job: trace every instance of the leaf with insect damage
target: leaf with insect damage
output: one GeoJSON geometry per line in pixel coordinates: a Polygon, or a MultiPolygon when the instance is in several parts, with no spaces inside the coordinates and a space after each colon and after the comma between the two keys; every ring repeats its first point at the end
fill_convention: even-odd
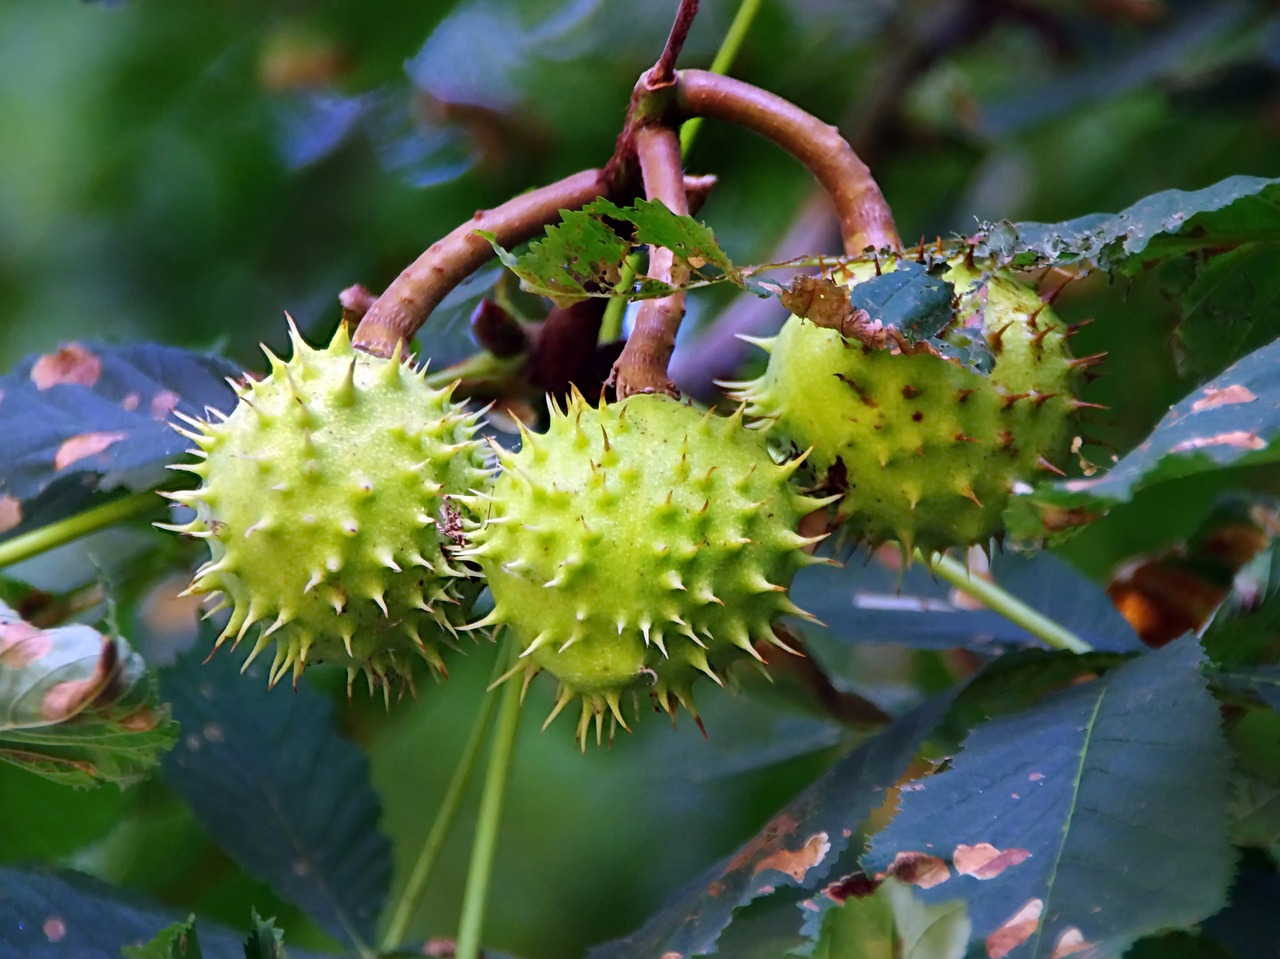
{"type": "Polygon", "coordinates": [[[561,306],[585,297],[624,295],[634,300],[664,296],[675,290],[728,281],[763,296],[770,292],[739,270],[718,244],[710,228],[690,216],[673,214],[660,200],[640,200],[623,208],[602,197],[577,211],[563,211],[561,223],[545,228],[544,237],[531,243],[525,253],[516,255],[502,247],[491,232],[477,231],[479,235],[490,242],[502,263],[515,273],[529,292],[549,297],[561,306]],[[637,277],[626,289],[619,288],[624,262],[634,251],[652,245],[669,249],[689,272],[689,279],[677,287],[645,277],[637,277]]]}
{"type": "Polygon", "coordinates": [[[67,343],[54,352],[26,359],[10,374],[0,378],[0,534],[19,528],[37,496],[61,481],[73,480],[78,488],[147,490],[158,485],[168,476],[165,466],[179,457],[189,444],[167,425],[175,411],[201,417],[208,408],[230,410],[236,397],[224,379],[241,371],[220,357],[154,344],[116,346],[67,343]]]}
{"type": "Polygon", "coordinates": [[[1102,955],[1116,955],[1141,936],[1164,929],[1188,927],[1214,914],[1224,903],[1236,860],[1228,832],[1227,807],[1230,759],[1219,723],[1219,710],[1200,673],[1203,656],[1193,636],[1129,662],[1095,680],[1070,687],[1027,710],[988,721],[971,732],[949,769],[902,787],[901,810],[876,838],[862,864],[869,875],[896,876],[914,885],[927,904],[963,899],[973,922],[973,949],[988,959],[1049,959],[1093,949],[1102,955]]]}
{"type": "Polygon", "coordinates": [[[951,704],[951,694],[934,698],[901,719],[839,761],[827,774],[772,818],[760,832],[733,855],[712,867],[677,893],[637,931],[624,938],[594,948],[588,959],[643,959],[666,954],[693,956],[713,951],[720,936],[740,907],[783,888],[811,889],[824,879],[850,842],[861,822],[883,801],[887,790],[900,775],[951,704]]]}
{"type": "Polygon", "coordinates": [[[1235,175],[1198,191],[1168,190],[1148,196],[1117,214],[1093,214],[1060,223],[985,223],[976,236],[975,256],[992,256],[1002,264],[1023,267],[1040,267],[1084,263],[1124,274],[1134,274],[1156,262],[1190,253],[1220,252],[1253,243],[1280,241],[1280,180],[1235,175]]]}
{"type": "Polygon", "coordinates": [[[88,626],[74,625],[40,629],[28,623],[0,601],[0,758],[53,780],[81,786],[110,781],[125,787],[145,777],[175,740],[176,730],[165,708],[158,703],[141,657],[132,651],[123,637],[106,635],[88,626]]]}
{"type": "Polygon", "coordinates": [[[1280,346],[1278,340],[1247,356],[1172,407],[1152,432],[1138,447],[1120,459],[1110,470],[1097,476],[1045,483],[1012,497],[1005,519],[1012,535],[1031,540],[1088,522],[1147,487],[1163,481],[1231,467],[1274,462],[1280,457],[1280,346]]]}

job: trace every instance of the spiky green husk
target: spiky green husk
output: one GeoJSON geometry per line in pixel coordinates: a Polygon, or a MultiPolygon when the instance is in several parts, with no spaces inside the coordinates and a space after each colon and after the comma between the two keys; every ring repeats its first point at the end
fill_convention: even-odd
{"type": "Polygon", "coordinates": [[[816,541],[795,532],[801,518],[826,503],[795,491],[787,481],[797,464],[776,465],[760,435],[742,428],[741,411],[727,418],[700,411],[663,395],[635,395],[619,403],[592,408],[576,393],[562,412],[553,405],[547,433],[526,435],[520,453],[499,453],[503,469],[490,495],[474,499],[487,520],[470,535],[475,546],[464,555],[477,559],[487,577],[496,607],[481,624],[506,624],[524,649],[515,673],[528,680],[543,668],[559,679],[559,693],[548,723],[576,697],[583,703],[576,733],[583,747],[593,722],[599,742],[605,716],[624,727],[623,700],[634,691],[645,691],[672,717],[680,704],[693,711],[689,685],[701,673],[721,684],[720,670],[736,656],[756,655],[752,642],[778,642],[769,626],[778,615],[803,614],[785,595],[796,570],[819,561],[803,549],[816,541]]]}
{"type": "Polygon", "coordinates": [[[477,417],[452,402],[448,390],[434,390],[411,366],[354,351],[344,326],[324,350],[309,348],[290,325],[294,354],[287,364],[267,351],[272,373],[263,380],[236,387],[240,402],[223,422],[187,421],[198,464],[177,466],[202,478],[199,489],[169,495],[196,510],[196,519],[170,529],[206,540],[212,556],[197,572],[190,592],[222,594],[219,608],[232,607],[217,646],[232,637],[237,645],[255,623],[261,627],[245,666],[274,642],[270,684],[292,671],[294,682],[307,664],[322,661],[346,665],[349,680],[364,670],[371,685],[410,675],[411,657],[421,654],[439,673],[444,671],[438,648],[466,619],[477,588],[450,554],[462,527],[458,494],[486,485],[492,478],[481,443],[474,438],[477,417]]]}
{"type": "MultiPolygon", "coordinates": [[[[952,263],[943,278],[954,284],[960,302],[951,329],[980,330],[996,359],[989,376],[925,351],[908,355],[847,340],[838,332],[792,316],[775,339],[760,344],[771,354],[766,372],[757,380],[736,384],[733,395],[748,404],[748,413],[779,442],[796,450],[811,450],[806,475],[817,488],[844,493],[835,509],[842,534],[870,546],[896,540],[908,559],[914,546],[926,551],[988,542],[1003,531],[1002,516],[1015,483],[1057,468],[1069,448],[1081,374],[1066,348],[1066,328],[1036,292],[1004,273],[988,275],[961,261],[952,263]]],[[[868,279],[877,267],[864,263],[852,271],[854,283],[868,279]]],[[[892,260],[878,264],[885,272],[897,266],[892,260]]]]}

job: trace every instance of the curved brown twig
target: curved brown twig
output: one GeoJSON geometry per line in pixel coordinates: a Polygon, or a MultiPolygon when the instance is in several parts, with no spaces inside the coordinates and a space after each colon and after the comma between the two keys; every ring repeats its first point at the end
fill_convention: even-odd
{"type": "Polygon", "coordinates": [[[825,123],[781,97],[741,81],[700,70],[681,70],[676,73],[676,109],[685,115],[715,118],[738,124],[775,142],[807,167],[831,197],[839,219],[846,254],[859,255],[869,248],[900,248],[901,244],[889,207],[870,172],[835,126],[825,123]]]}
{"type": "Polygon", "coordinates": [[[602,169],[589,169],[514,198],[490,210],[481,211],[428,248],[394,280],[368,310],[357,327],[352,343],[356,348],[378,356],[391,357],[399,344],[407,345],[429,314],[451,290],[495,254],[488,241],[475,234],[477,230],[492,231],[502,246],[511,247],[534,236],[543,226],[555,222],[563,209],[575,209],[612,192],[611,183],[602,169]]]}
{"type": "MultiPolygon", "coordinates": [[[[667,296],[646,300],[640,305],[631,334],[614,368],[614,386],[619,399],[641,392],[674,392],[666,371],[674,347],[676,333],[684,313],[684,291],[676,290],[667,296]]],[[[679,137],[671,127],[656,123],[640,127],[635,134],[635,145],[647,198],[659,200],[677,215],[688,215],[689,207],[682,168],[679,137]]],[[[661,282],[679,286],[686,278],[687,269],[676,263],[673,251],[655,246],[650,250],[648,275],[661,282]]]]}

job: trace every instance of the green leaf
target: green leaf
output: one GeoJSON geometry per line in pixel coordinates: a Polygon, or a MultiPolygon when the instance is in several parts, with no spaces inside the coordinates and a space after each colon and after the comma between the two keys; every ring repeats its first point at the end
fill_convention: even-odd
{"type": "MultiPolygon", "coordinates": [[[[0,957],[12,959],[120,959],[123,948],[142,946],[156,938],[156,931],[177,923],[179,910],[147,900],[135,894],[76,872],[0,868],[0,957]]],[[[243,935],[201,920],[200,944],[204,959],[243,959],[243,935]]],[[[319,954],[294,952],[292,959],[319,959],[319,954]]]]}
{"type": "Polygon", "coordinates": [[[116,346],[70,343],[52,353],[27,359],[8,376],[0,377],[0,501],[20,506],[60,479],[76,475],[92,488],[143,490],[159,485],[167,475],[164,467],[181,456],[189,444],[168,425],[173,410],[200,417],[207,407],[229,409],[235,398],[224,378],[241,372],[221,357],[155,344],[116,346]]]}
{"type": "Polygon", "coordinates": [[[891,902],[901,943],[901,959],[962,959],[966,951],[972,928],[964,903],[957,901],[926,905],[906,885],[894,880],[888,880],[880,886],[891,902]]]}
{"type": "Polygon", "coordinates": [[[662,909],[630,936],[593,948],[588,959],[645,959],[666,953],[691,956],[712,951],[722,931],[731,922],[735,911],[758,897],[793,887],[810,889],[827,876],[863,820],[883,801],[885,791],[900,775],[951,704],[951,694],[933,698],[843,758],[817,782],[775,815],[756,837],[672,896],[662,909]]]}
{"type": "Polygon", "coordinates": [[[40,630],[26,622],[0,601],[0,758],[59,782],[81,786],[111,781],[125,787],[145,777],[176,738],[176,726],[169,720],[167,710],[158,703],[144,663],[123,637],[105,635],[82,624],[40,630]]]}
{"type": "Polygon", "coordinates": [[[1105,270],[1132,274],[1156,261],[1196,251],[1239,246],[1247,243],[1280,241],[1280,180],[1234,175],[1200,191],[1168,190],[1148,196],[1117,214],[1094,214],[1058,223],[1011,223],[985,224],[979,233],[975,254],[995,256],[1000,261],[1022,267],[1041,267],[1086,262],[1105,270]]]}
{"type": "Polygon", "coordinates": [[[821,932],[812,954],[815,959],[963,959],[968,947],[971,928],[963,902],[955,901],[926,906],[905,884],[891,878],[879,885],[871,895],[847,898],[841,905],[827,909],[822,920],[821,932]]]}
{"type": "Polygon", "coordinates": [[[1013,498],[1006,516],[1012,534],[1020,538],[1038,538],[1053,527],[1049,517],[1068,509],[1098,515],[1117,503],[1128,502],[1139,490],[1160,482],[1229,467],[1272,462],[1280,458],[1280,377],[1280,341],[1276,341],[1240,360],[1214,380],[1194,391],[1170,409],[1146,440],[1100,476],[1042,484],[1033,491],[1013,498]]]}
{"type": "Polygon", "coordinates": [[[332,704],[302,680],[296,690],[267,690],[264,671],[256,663],[242,674],[238,660],[224,652],[202,663],[217,631],[205,624],[198,646],[161,674],[161,686],[185,732],[177,748],[165,759],[164,772],[171,787],[184,799],[212,838],[249,873],[269,883],[280,896],[298,905],[333,937],[351,942],[372,940],[375,921],[387,896],[391,873],[390,846],[377,827],[381,805],[369,782],[368,762],[363,752],[337,732],[332,704]]]}
{"type": "Polygon", "coordinates": [[[526,252],[518,257],[501,248],[493,234],[483,231],[476,232],[492,244],[500,260],[519,277],[529,290],[549,297],[561,305],[593,294],[612,291],[619,278],[622,264],[631,249],[631,244],[619,236],[599,218],[583,211],[564,211],[560,224],[546,227],[543,239],[533,241],[526,252]]]}
{"type": "Polygon", "coordinates": [[[1280,863],[1280,785],[1264,781],[1257,777],[1241,773],[1236,776],[1231,807],[1233,840],[1238,846],[1259,848],[1267,852],[1275,862],[1280,863]]]}
{"type": "Polygon", "coordinates": [[[161,931],[152,941],[143,946],[127,946],[122,951],[123,959],[203,959],[197,932],[195,915],[191,915],[185,922],[174,924],[161,931]]]}
{"type": "Polygon", "coordinates": [[[1179,297],[1180,321],[1175,331],[1180,368],[1184,375],[1200,381],[1217,374],[1234,361],[1280,336],[1280,243],[1249,243],[1221,254],[1189,258],[1190,269],[1184,267],[1185,261],[1176,261],[1164,272],[1165,288],[1179,297]]]}
{"type": "Polygon", "coordinates": [[[1199,673],[1203,656],[1193,636],[1136,659],[1094,681],[1071,688],[1022,713],[996,718],[974,729],[950,769],[902,788],[901,812],[874,841],[863,863],[868,873],[897,875],[916,884],[925,902],[966,901],[976,943],[991,959],[1049,957],[1079,946],[1114,955],[1145,934],[1193,925],[1221,909],[1235,865],[1226,812],[1230,758],[1219,724],[1218,706],[1199,673]]]}
{"type": "Polygon", "coordinates": [[[896,959],[896,941],[893,909],[889,899],[878,890],[875,894],[863,897],[850,897],[841,906],[828,910],[822,922],[821,932],[812,954],[815,959],[896,959]]]}
{"type": "Polygon", "coordinates": [[[898,262],[896,268],[858,283],[849,289],[849,301],[854,308],[866,311],[872,320],[902,331],[911,342],[933,337],[953,320],[954,286],[934,275],[922,264],[904,259],[898,262]]]}
{"type": "Polygon", "coordinates": [[[263,920],[254,909],[252,916],[252,928],[244,946],[245,959],[288,959],[288,955],[284,947],[284,932],[275,926],[274,918],[263,920]]]}
{"type": "Polygon", "coordinates": [[[704,224],[689,216],[675,214],[660,200],[637,199],[631,206],[623,208],[602,197],[583,208],[584,212],[629,223],[635,227],[633,242],[637,245],[654,245],[668,249],[696,273],[709,264],[729,274],[734,270],[732,262],[719,246],[713,231],[704,224]]]}
{"type": "Polygon", "coordinates": [[[563,211],[561,223],[544,229],[544,238],[531,242],[526,252],[517,256],[501,246],[493,233],[478,230],[476,234],[489,241],[502,263],[518,275],[528,291],[548,297],[562,305],[590,296],[625,294],[634,300],[668,295],[676,287],[651,279],[641,277],[625,290],[617,289],[625,259],[642,246],[654,245],[668,248],[690,272],[691,279],[679,288],[726,280],[760,295],[767,295],[765,288],[745,277],[720,248],[711,229],[691,217],[673,213],[661,201],[641,199],[623,208],[602,197],[577,211],[563,211]],[[621,236],[613,224],[625,224],[633,227],[628,237],[621,236]]]}
{"type": "Polygon", "coordinates": [[[68,789],[63,783],[33,775],[18,765],[0,764],[0,789],[6,821],[23,823],[23,828],[5,830],[0,849],[0,861],[12,863],[39,861],[60,861],[107,835],[118,821],[127,816],[133,807],[135,793],[112,789],[68,789]]]}

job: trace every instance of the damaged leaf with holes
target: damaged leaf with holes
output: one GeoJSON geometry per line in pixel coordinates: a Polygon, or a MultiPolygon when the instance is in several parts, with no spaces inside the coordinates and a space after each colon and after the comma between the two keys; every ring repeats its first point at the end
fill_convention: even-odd
{"type": "Polygon", "coordinates": [[[1280,339],[1248,355],[1173,406],[1146,439],[1102,475],[1046,483],[1013,500],[1008,519],[1014,535],[1035,538],[1090,521],[1117,504],[1129,502],[1138,492],[1155,484],[1237,466],[1272,463],[1278,459],[1280,423],[1280,339]]]}
{"type": "Polygon", "coordinates": [[[1186,638],[1049,697],[1037,706],[978,725],[946,769],[903,788],[898,815],[874,840],[863,862],[869,876],[899,878],[915,888],[926,903],[964,900],[973,923],[973,939],[991,959],[1048,959],[1090,949],[1116,955],[1142,936],[1166,928],[1183,928],[1211,916],[1224,905],[1235,862],[1225,811],[1231,763],[1218,721],[1218,706],[1199,671],[1205,659],[1194,636],[1186,638]]]}
{"type": "Polygon", "coordinates": [[[141,657],[131,649],[123,637],[106,635],[89,626],[72,625],[43,629],[35,628],[0,601],[0,759],[51,779],[80,787],[110,781],[125,787],[145,777],[175,740],[176,728],[169,719],[168,708],[159,703],[141,657]]]}

